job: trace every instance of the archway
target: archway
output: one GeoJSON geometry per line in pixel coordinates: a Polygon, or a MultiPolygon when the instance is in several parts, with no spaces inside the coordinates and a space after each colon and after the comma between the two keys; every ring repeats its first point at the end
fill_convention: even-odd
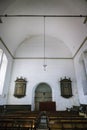
{"type": "Polygon", "coordinates": [[[39,103],[42,102],[52,101],[52,91],[50,86],[46,83],[41,83],[36,87],[35,94],[35,110],[37,110],[38,112],[39,108],[39,103]]]}

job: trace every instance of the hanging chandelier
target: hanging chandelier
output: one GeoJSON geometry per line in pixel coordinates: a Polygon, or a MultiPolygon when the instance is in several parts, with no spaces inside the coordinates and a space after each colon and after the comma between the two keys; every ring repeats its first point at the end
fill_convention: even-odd
{"type": "Polygon", "coordinates": [[[43,66],[45,72],[46,70],[47,65],[46,62],[46,43],[45,30],[45,15],[44,18],[44,48],[43,52],[44,50],[44,55],[43,60],[44,58],[43,66]]]}

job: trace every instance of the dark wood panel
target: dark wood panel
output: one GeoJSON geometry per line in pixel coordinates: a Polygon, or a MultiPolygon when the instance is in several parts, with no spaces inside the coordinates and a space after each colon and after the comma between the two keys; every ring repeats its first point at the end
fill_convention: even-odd
{"type": "Polygon", "coordinates": [[[31,111],[31,105],[19,105],[13,104],[15,105],[4,105],[4,109],[6,112],[17,111],[31,111]]]}
{"type": "Polygon", "coordinates": [[[46,101],[48,102],[40,102],[39,105],[39,110],[42,111],[56,111],[56,103],[51,101],[50,102],[46,101]]]}

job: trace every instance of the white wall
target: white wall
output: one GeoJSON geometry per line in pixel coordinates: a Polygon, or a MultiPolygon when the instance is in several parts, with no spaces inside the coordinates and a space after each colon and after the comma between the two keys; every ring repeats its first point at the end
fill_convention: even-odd
{"type": "Polygon", "coordinates": [[[47,59],[46,64],[47,62],[47,67],[46,71],[44,71],[43,66],[43,59],[15,59],[14,61],[12,77],[10,86],[9,93],[8,104],[32,104],[32,111],[34,108],[34,97],[35,89],[38,84],[42,82],[45,82],[51,86],[52,90],[52,100],[55,101],[56,101],[56,106],[57,110],[64,110],[68,107],[72,107],[72,105],[79,105],[77,89],[76,81],[75,77],[73,61],[72,59],[47,59]],[[67,99],[60,96],[60,80],[61,76],[63,78],[66,76],[68,78],[70,77],[72,81],[72,86],[73,96],[71,98],[67,99]],[[26,96],[23,98],[17,98],[12,95],[14,95],[15,81],[17,77],[21,77],[21,76],[27,79],[27,83],[26,96]]]}
{"type": "Polygon", "coordinates": [[[72,55],[68,47],[61,40],[53,38],[54,37],[46,37],[46,57],[50,57],[46,59],[46,63],[47,65],[46,70],[45,72],[43,66],[44,62],[43,57],[44,56],[43,51],[43,44],[41,36],[37,37],[34,37],[28,38],[22,43],[20,45],[15,52],[15,55],[16,59],[14,59],[13,70],[11,77],[11,83],[9,88],[8,99],[8,104],[31,104],[32,106],[32,110],[34,110],[34,102],[35,90],[38,84],[42,82],[49,84],[52,90],[52,100],[56,102],[56,109],[59,110],[64,110],[68,107],[72,107],[74,105],[79,105],[78,95],[77,90],[76,80],[75,76],[73,59],[71,57],[72,55]],[[73,95],[72,97],[67,99],[62,97],[61,98],[60,87],[60,78],[65,78],[65,75],[67,78],[71,78],[72,82],[72,87],[73,95]],[[14,97],[15,81],[17,77],[22,77],[27,79],[27,83],[26,96],[23,98],[18,98],[14,97]]]}
{"type": "Polygon", "coordinates": [[[74,59],[75,71],[76,73],[77,85],[79,96],[80,104],[87,104],[87,93],[85,96],[84,88],[84,86],[86,91],[87,89],[87,76],[86,78],[87,74],[86,76],[86,71],[85,71],[87,68],[83,68],[87,66],[83,66],[82,63],[84,59],[82,56],[83,54],[87,49],[87,37],[86,40],[81,48],[77,54],[74,59]]]}

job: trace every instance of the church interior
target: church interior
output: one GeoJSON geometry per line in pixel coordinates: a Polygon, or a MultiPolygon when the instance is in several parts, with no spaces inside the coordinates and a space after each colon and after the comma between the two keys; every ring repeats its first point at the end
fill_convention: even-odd
{"type": "Polygon", "coordinates": [[[87,130],[87,0],[23,0],[0,0],[0,129],[3,130],[67,130],[87,130]]]}

